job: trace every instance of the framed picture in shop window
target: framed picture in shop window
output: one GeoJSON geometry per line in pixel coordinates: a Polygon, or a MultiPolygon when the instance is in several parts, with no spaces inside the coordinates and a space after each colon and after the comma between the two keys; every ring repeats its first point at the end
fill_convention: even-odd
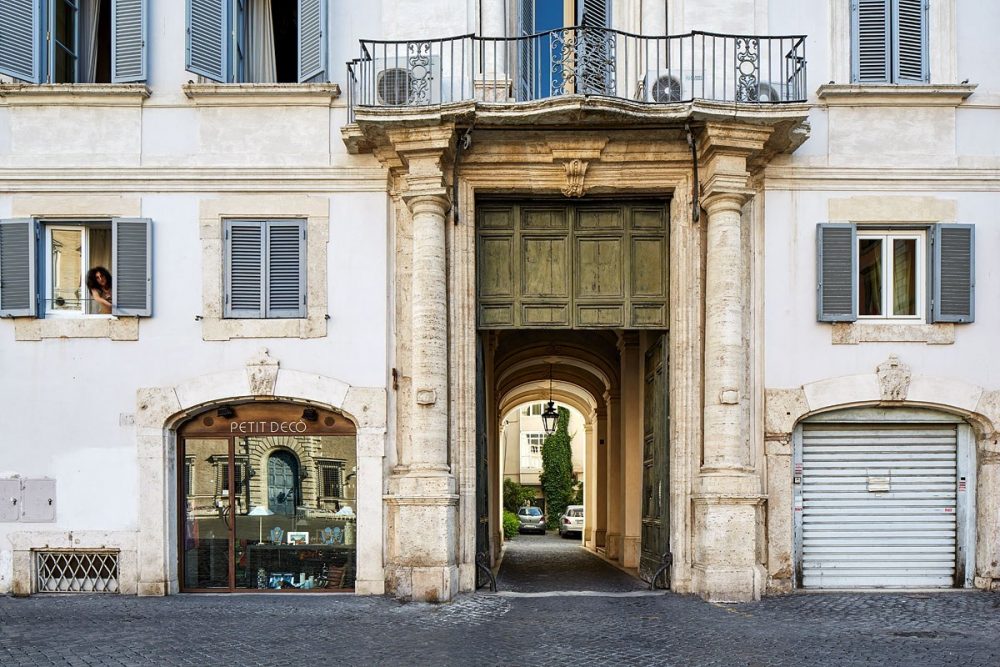
{"type": "Polygon", "coordinates": [[[309,533],[305,531],[298,532],[294,531],[289,531],[287,534],[287,543],[290,545],[305,545],[309,543],[309,533]]]}

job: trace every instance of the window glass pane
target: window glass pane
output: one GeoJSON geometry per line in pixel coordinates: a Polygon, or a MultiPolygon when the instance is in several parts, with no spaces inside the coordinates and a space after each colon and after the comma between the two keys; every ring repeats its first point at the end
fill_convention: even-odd
{"type": "Polygon", "coordinates": [[[355,436],[290,436],[237,438],[237,460],[246,462],[245,482],[236,511],[236,587],[247,589],[315,589],[336,590],[353,589],[355,576],[357,459],[355,436]]]}
{"type": "MultiPolygon", "coordinates": [[[[86,231],[88,236],[89,256],[86,266],[87,270],[99,267],[108,270],[110,275],[111,261],[111,228],[103,227],[88,227],[86,231]]],[[[87,289],[86,297],[88,306],[86,312],[93,314],[101,313],[110,314],[110,309],[94,299],[92,293],[87,289]]],[[[111,298],[111,289],[110,284],[105,291],[104,298],[110,302],[111,298]]]]}
{"type": "Polygon", "coordinates": [[[51,229],[51,293],[48,298],[48,309],[54,311],[80,311],[82,302],[82,230],[51,229]]]}
{"type": "Polygon", "coordinates": [[[858,264],[859,270],[859,292],[858,311],[860,316],[883,316],[882,298],[883,290],[882,284],[883,278],[882,255],[882,239],[872,238],[859,238],[858,264]]]}
{"type": "Polygon", "coordinates": [[[52,21],[55,41],[54,48],[54,64],[53,83],[76,83],[76,56],[77,52],[76,35],[77,7],[75,2],[68,0],[56,1],[55,14],[52,21]]]}
{"type": "Polygon", "coordinates": [[[222,475],[227,475],[228,439],[186,439],[183,443],[187,477],[185,484],[186,495],[182,509],[184,517],[184,531],[182,548],[184,553],[182,579],[186,588],[229,588],[229,537],[228,494],[222,494],[222,475]]]}
{"type": "Polygon", "coordinates": [[[893,275],[893,315],[900,316],[917,315],[917,239],[893,239],[892,267],[893,275]]]}

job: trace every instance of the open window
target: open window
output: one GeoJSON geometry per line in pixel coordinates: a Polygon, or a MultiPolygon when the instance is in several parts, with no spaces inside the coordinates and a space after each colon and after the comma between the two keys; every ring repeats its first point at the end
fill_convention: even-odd
{"type": "Polygon", "coordinates": [[[186,61],[188,70],[218,83],[297,83],[326,80],[326,40],[327,0],[187,0],[187,30],[186,61]]]}
{"type": "Polygon", "coordinates": [[[0,317],[82,317],[96,315],[151,316],[152,281],[151,276],[151,222],[147,219],[112,218],[102,220],[70,221],[27,219],[0,220],[0,317]],[[104,280],[98,279],[95,274],[103,268],[104,280]]]}
{"type": "Polygon", "coordinates": [[[32,83],[117,83],[144,82],[147,77],[147,0],[21,0],[4,4],[0,16],[0,72],[21,81],[32,83]]]}

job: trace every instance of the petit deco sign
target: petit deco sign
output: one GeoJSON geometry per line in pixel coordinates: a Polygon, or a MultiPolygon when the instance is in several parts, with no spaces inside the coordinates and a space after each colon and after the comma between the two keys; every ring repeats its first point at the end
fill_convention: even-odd
{"type": "Polygon", "coordinates": [[[230,433],[253,434],[307,433],[308,425],[304,420],[292,421],[272,421],[263,420],[259,421],[235,421],[230,424],[230,433]]]}

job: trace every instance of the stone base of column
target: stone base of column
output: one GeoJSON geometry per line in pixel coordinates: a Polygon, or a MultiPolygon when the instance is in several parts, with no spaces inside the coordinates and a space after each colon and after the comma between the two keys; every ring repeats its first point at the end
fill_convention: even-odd
{"type": "Polygon", "coordinates": [[[594,544],[594,536],[592,528],[585,528],[583,535],[583,542],[585,546],[593,548],[594,544]]]}
{"type": "Polygon", "coordinates": [[[137,586],[137,596],[147,596],[151,597],[167,595],[167,586],[165,582],[139,582],[137,586]]]}
{"type": "Polygon", "coordinates": [[[638,568],[640,556],[640,544],[641,538],[637,536],[624,536],[622,543],[622,565],[627,568],[638,568]]]}
{"type": "Polygon", "coordinates": [[[475,99],[486,102],[505,102],[510,101],[512,97],[513,83],[505,73],[500,72],[498,73],[485,73],[481,79],[477,77],[474,82],[475,99]]]}
{"type": "Polygon", "coordinates": [[[692,567],[691,592],[711,601],[724,602],[741,602],[759,599],[763,592],[767,574],[758,557],[759,520],[764,499],[759,496],[713,496],[694,497],[694,557],[692,567]]]}
{"type": "Polygon", "coordinates": [[[605,548],[607,543],[607,535],[605,529],[595,529],[595,546],[598,548],[605,548]]]}
{"type": "Polygon", "coordinates": [[[616,560],[620,560],[622,553],[622,535],[608,532],[607,536],[606,555],[609,559],[616,560]]]}
{"type": "Polygon", "coordinates": [[[386,571],[386,590],[399,598],[433,602],[449,602],[459,591],[459,574],[455,553],[456,544],[458,495],[454,493],[454,478],[449,474],[434,470],[402,471],[390,479],[390,495],[386,500],[388,507],[388,555],[386,571]]]}
{"type": "Polygon", "coordinates": [[[365,580],[357,579],[355,582],[355,593],[359,595],[383,595],[386,591],[385,580],[365,580]]]}

